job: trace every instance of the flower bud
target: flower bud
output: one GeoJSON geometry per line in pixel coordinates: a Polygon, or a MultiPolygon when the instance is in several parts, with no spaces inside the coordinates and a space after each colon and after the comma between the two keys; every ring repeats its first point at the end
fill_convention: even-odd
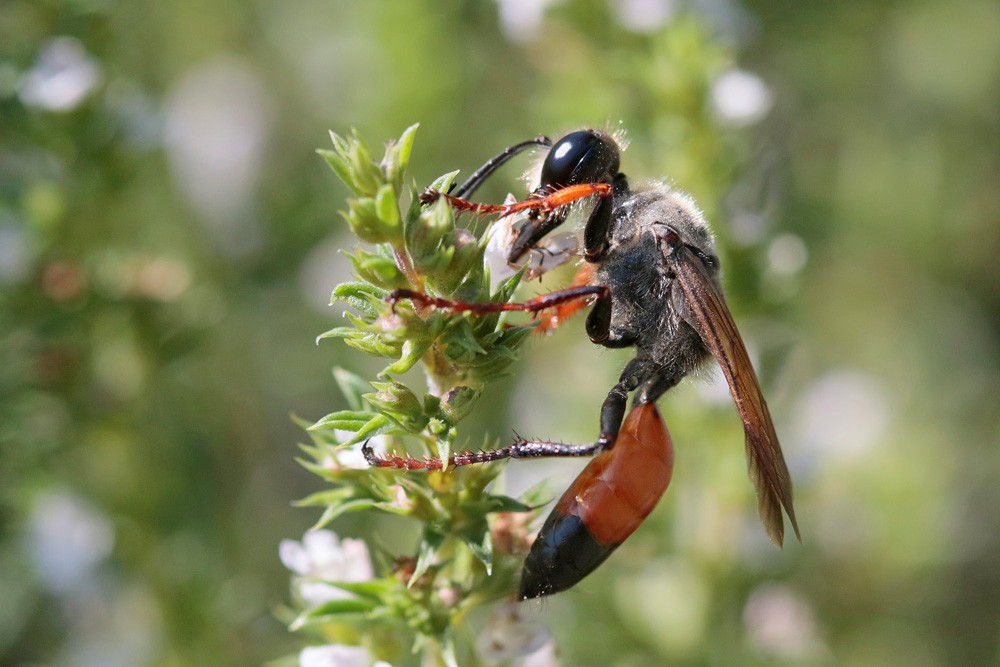
{"type": "Polygon", "coordinates": [[[379,254],[368,252],[362,249],[358,249],[351,253],[345,253],[352,263],[358,278],[386,289],[394,289],[408,286],[405,276],[392,259],[379,254]]]}
{"type": "Polygon", "coordinates": [[[423,273],[433,274],[449,265],[454,248],[449,244],[441,244],[446,234],[454,228],[454,212],[445,200],[440,200],[423,210],[406,231],[406,247],[415,267],[423,273]]]}
{"type": "Polygon", "coordinates": [[[469,275],[470,270],[481,265],[481,255],[482,249],[475,236],[465,229],[455,228],[452,234],[445,236],[439,254],[440,261],[443,266],[439,272],[429,277],[427,281],[443,294],[452,294],[469,275]]]}
{"type": "Polygon", "coordinates": [[[403,176],[407,167],[416,131],[420,124],[414,124],[407,128],[400,137],[398,141],[388,143],[380,167],[384,174],[386,179],[397,192],[403,187],[403,176]]]}
{"type": "Polygon", "coordinates": [[[340,213],[351,228],[352,232],[362,240],[373,243],[379,243],[384,241],[386,237],[386,231],[376,212],[375,200],[369,196],[364,198],[348,200],[349,211],[340,213]]]}
{"type": "Polygon", "coordinates": [[[347,161],[355,182],[358,194],[369,197],[374,196],[385,178],[378,165],[373,162],[370,151],[356,133],[349,141],[348,146],[347,161]]]}
{"type": "Polygon", "coordinates": [[[410,432],[420,432],[427,424],[428,419],[423,413],[422,405],[414,393],[405,385],[396,381],[370,383],[378,392],[365,394],[364,398],[374,407],[382,413],[399,423],[410,432]]]}
{"type": "Polygon", "coordinates": [[[452,424],[456,424],[466,417],[471,411],[479,397],[481,392],[468,386],[456,386],[446,392],[443,397],[439,409],[441,417],[452,424]]]}

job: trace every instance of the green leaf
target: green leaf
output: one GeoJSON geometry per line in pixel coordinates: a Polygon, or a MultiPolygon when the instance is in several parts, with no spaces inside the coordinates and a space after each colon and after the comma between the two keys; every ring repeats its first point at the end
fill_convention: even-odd
{"type": "Polygon", "coordinates": [[[311,528],[313,530],[324,527],[343,514],[377,507],[379,503],[370,499],[356,499],[335,505],[333,504],[327,506],[321,516],[311,528]]]}
{"type": "Polygon", "coordinates": [[[426,275],[428,279],[435,278],[435,273],[449,264],[453,250],[453,245],[442,243],[446,234],[454,229],[454,212],[443,199],[438,201],[420,211],[418,215],[405,226],[404,234],[406,251],[416,268],[426,275]],[[441,253],[449,253],[444,259],[441,253]]]}
{"type": "Polygon", "coordinates": [[[536,325],[532,323],[523,326],[513,327],[502,330],[501,338],[503,345],[513,350],[522,344],[526,339],[530,337],[534,330],[536,325]]]}
{"type": "Polygon", "coordinates": [[[376,204],[373,197],[363,197],[358,199],[351,199],[347,201],[349,211],[340,213],[355,235],[362,240],[371,243],[381,243],[392,237],[388,230],[379,218],[376,211],[376,204]]]}
{"type": "Polygon", "coordinates": [[[448,350],[446,353],[456,359],[463,351],[470,351],[476,354],[487,354],[487,350],[481,345],[472,329],[472,325],[467,318],[454,318],[451,325],[447,330],[446,335],[442,336],[442,343],[450,347],[454,346],[457,350],[448,350]]]}
{"type": "Polygon", "coordinates": [[[316,344],[325,339],[332,338],[340,338],[344,339],[357,338],[362,338],[368,335],[354,327],[348,327],[340,326],[325,332],[316,337],[316,344]]]}
{"type": "Polygon", "coordinates": [[[333,586],[354,594],[359,597],[375,601],[380,601],[398,584],[390,579],[372,579],[372,580],[360,582],[326,582],[333,586]]]}
{"type": "Polygon", "coordinates": [[[488,508],[486,511],[493,513],[501,513],[512,512],[517,513],[534,511],[535,506],[523,502],[514,498],[508,496],[487,494],[484,498],[485,503],[488,508]]]}
{"type": "Polygon", "coordinates": [[[444,540],[444,535],[434,530],[428,526],[425,526],[421,542],[418,548],[418,552],[417,559],[412,576],[407,584],[408,587],[412,587],[427,571],[433,565],[439,550],[444,540]]]}
{"type": "Polygon", "coordinates": [[[384,175],[381,170],[374,162],[367,146],[357,131],[353,129],[351,138],[348,143],[346,155],[351,171],[358,188],[358,193],[367,197],[373,197],[379,186],[383,181],[384,175]]]}
{"type": "Polygon", "coordinates": [[[353,253],[344,253],[351,260],[358,278],[376,285],[387,290],[407,287],[409,284],[405,276],[397,266],[392,258],[358,249],[353,253]]]}
{"type": "Polygon", "coordinates": [[[455,251],[454,247],[443,239],[431,251],[424,255],[414,256],[414,262],[417,268],[427,275],[427,283],[433,287],[437,293],[449,293],[453,289],[452,285],[456,282],[451,280],[442,272],[450,265],[455,251]]]}
{"type": "Polygon", "coordinates": [[[290,624],[289,629],[293,631],[299,630],[307,625],[328,622],[344,615],[365,614],[375,609],[379,605],[372,600],[361,598],[345,598],[326,602],[301,614],[290,624]]]}
{"type": "Polygon", "coordinates": [[[388,290],[363,282],[346,282],[338,285],[332,293],[331,304],[337,300],[344,301],[350,299],[357,299],[367,302],[373,300],[379,302],[383,301],[389,294],[388,290]]]}
{"type": "Polygon", "coordinates": [[[297,456],[296,462],[310,472],[325,479],[332,481],[339,475],[339,471],[328,468],[326,464],[318,462],[324,458],[325,454],[320,452],[317,448],[309,448],[315,451],[310,452],[316,461],[309,461],[297,456]]]}
{"type": "Polygon", "coordinates": [[[446,667],[459,667],[459,662],[458,664],[454,639],[450,633],[446,633],[441,640],[441,656],[445,663],[446,667]]]}
{"type": "Polygon", "coordinates": [[[399,139],[386,154],[389,159],[384,161],[389,163],[384,165],[387,178],[394,186],[398,190],[402,187],[403,177],[408,165],[415,136],[419,123],[410,126],[403,132],[399,139]]]}
{"type": "Polygon", "coordinates": [[[442,175],[433,181],[429,188],[441,192],[448,192],[455,178],[460,173],[459,169],[442,175]]]}
{"type": "Polygon", "coordinates": [[[393,188],[390,184],[385,184],[379,188],[376,194],[375,203],[376,212],[380,220],[384,223],[385,227],[394,230],[398,230],[400,226],[400,216],[395,192],[393,188]]]}
{"type": "Polygon", "coordinates": [[[345,158],[337,152],[326,149],[317,149],[317,153],[322,157],[344,184],[356,194],[358,194],[358,190],[345,158]]]}
{"type": "Polygon", "coordinates": [[[447,438],[439,438],[437,441],[437,452],[439,459],[444,463],[442,464],[447,465],[451,452],[451,441],[447,438]]]}
{"type": "Polygon", "coordinates": [[[398,141],[397,148],[398,164],[402,170],[408,167],[411,151],[415,136],[420,124],[415,122],[405,130],[398,141]]]}
{"type": "MultiPolygon", "coordinates": [[[[372,314],[367,314],[363,317],[345,311],[344,316],[351,324],[354,330],[364,334],[364,337],[371,337],[376,335],[372,333],[372,314]]],[[[350,338],[359,338],[359,336],[354,336],[350,338]]],[[[369,304],[364,304],[366,308],[369,304]]]]}
{"type": "Polygon", "coordinates": [[[368,382],[360,376],[341,367],[334,367],[333,372],[336,383],[342,394],[347,401],[350,408],[356,412],[363,412],[363,405],[362,394],[366,392],[369,386],[368,382]]]}
{"type": "Polygon", "coordinates": [[[350,497],[353,491],[346,487],[338,487],[338,488],[317,492],[292,503],[296,506],[303,507],[324,506],[343,503],[350,497]]]}
{"type": "Polygon", "coordinates": [[[361,427],[353,437],[344,444],[349,445],[357,443],[380,434],[388,433],[393,430],[393,426],[388,417],[380,414],[372,417],[365,425],[361,427]]]}
{"type": "Polygon", "coordinates": [[[373,413],[364,411],[350,410],[341,410],[327,415],[322,418],[309,427],[309,430],[318,429],[335,429],[349,431],[356,431],[369,422],[373,417],[373,413]]]}
{"type": "Polygon", "coordinates": [[[354,348],[372,355],[390,358],[399,358],[401,351],[401,345],[393,342],[388,341],[382,336],[371,334],[367,334],[361,337],[345,337],[344,339],[346,344],[354,348]]]}
{"type": "Polygon", "coordinates": [[[433,341],[429,338],[421,341],[407,340],[402,345],[402,354],[399,360],[384,369],[379,375],[383,377],[389,374],[397,375],[404,373],[412,368],[430,348],[433,341]]]}
{"type": "Polygon", "coordinates": [[[423,412],[422,403],[406,385],[393,380],[386,382],[370,382],[377,392],[364,394],[363,398],[379,412],[391,418],[400,424],[403,428],[412,433],[419,433],[427,423],[427,417],[423,412]]]}
{"type": "Polygon", "coordinates": [[[501,282],[498,286],[491,300],[493,303],[506,303],[511,300],[516,289],[520,283],[523,276],[527,268],[527,264],[511,277],[501,282]]]}
{"type": "Polygon", "coordinates": [[[493,547],[491,534],[485,521],[483,521],[483,530],[476,535],[462,535],[460,537],[474,555],[484,566],[488,575],[492,573],[492,565],[493,547]]]}

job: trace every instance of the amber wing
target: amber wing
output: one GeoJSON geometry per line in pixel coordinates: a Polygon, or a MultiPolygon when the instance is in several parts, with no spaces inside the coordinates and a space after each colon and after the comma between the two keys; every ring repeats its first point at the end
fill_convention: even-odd
{"type": "Polygon", "coordinates": [[[781,508],[786,512],[797,538],[801,541],[792,503],[792,487],[790,477],[770,415],[747,351],[723,296],[701,259],[687,246],[675,244],[668,258],[686,302],[685,319],[700,335],[707,347],[721,366],[745,429],[749,476],[756,489],[760,517],[771,540],[780,547],[783,543],[784,525],[781,508]]]}

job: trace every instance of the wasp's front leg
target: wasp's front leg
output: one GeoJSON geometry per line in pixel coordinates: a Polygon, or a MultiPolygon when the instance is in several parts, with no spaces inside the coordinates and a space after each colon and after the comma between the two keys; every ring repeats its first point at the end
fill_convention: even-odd
{"type": "Polygon", "coordinates": [[[407,289],[397,289],[384,299],[395,309],[396,304],[405,299],[426,307],[432,307],[460,312],[470,312],[480,315],[503,312],[526,312],[534,314],[580,299],[596,296],[595,310],[610,310],[610,291],[605,285],[583,285],[555,291],[522,302],[504,303],[482,303],[453,300],[432,296],[425,293],[407,289]]]}

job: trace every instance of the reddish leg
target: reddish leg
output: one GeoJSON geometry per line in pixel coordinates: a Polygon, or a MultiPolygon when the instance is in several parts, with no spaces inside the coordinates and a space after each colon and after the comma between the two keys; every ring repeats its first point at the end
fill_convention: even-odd
{"type": "MultiPolygon", "coordinates": [[[[471,303],[445,299],[406,289],[397,290],[385,299],[394,307],[400,300],[407,299],[422,305],[480,314],[514,311],[536,313],[551,308],[567,307],[590,296],[597,297],[587,325],[588,334],[595,343],[607,339],[611,308],[610,290],[605,285],[578,285],[565,289],[556,291],[519,303],[471,303]]],[[[613,445],[623,418],[627,392],[635,387],[623,380],[610,391],[601,412],[601,435],[595,443],[583,445],[568,444],[545,441],[530,441],[517,436],[511,445],[494,451],[461,453],[450,456],[447,462],[448,467],[481,463],[509,458],[529,458],[555,456],[589,456],[613,445]]],[[[415,470],[440,470],[445,467],[440,459],[404,457],[391,452],[383,456],[375,454],[366,441],[362,450],[370,466],[415,470]]]]}
{"type": "MultiPolygon", "coordinates": [[[[545,441],[528,441],[515,433],[515,439],[513,443],[497,450],[487,451],[457,453],[449,457],[447,468],[508,459],[572,456],[590,456],[606,445],[600,441],[592,444],[569,444],[545,441]]],[[[362,453],[370,466],[377,467],[413,470],[440,470],[444,468],[440,459],[427,457],[419,458],[398,455],[392,452],[382,455],[376,454],[366,440],[362,448],[362,453]]]]}
{"type": "Polygon", "coordinates": [[[610,298],[609,288],[602,285],[582,285],[548,293],[519,303],[476,303],[457,301],[431,296],[424,293],[406,289],[397,289],[385,299],[394,307],[401,300],[410,300],[420,305],[448,309],[459,312],[471,312],[480,315],[501,312],[528,312],[534,314],[591,296],[597,296],[598,302],[607,302],[610,298]]]}
{"type": "MultiPolygon", "coordinates": [[[[537,318],[541,322],[535,331],[541,334],[548,334],[568,319],[580,311],[586,306],[586,301],[578,300],[563,303],[551,309],[550,313],[537,318]]],[[[596,274],[595,264],[584,264],[577,273],[572,283],[573,288],[581,287],[591,284],[596,274]]]]}
{"type": "MultiPolygon", "coordinates": [[[[488,462],[511,458],[569,457],[590,456],[614,446],[624,417],[627,395],[633,383],[623,379],[611,389],[602,407],[600,418],[601,434],[595,442],[590,444],[571,444],[547,441],[528,440],[515,433],[515,441],[508,446],[492,451],[468,452],[454,454],[448,458],[447,468],[488,462]]],[[[400,456],[392,452],[382,455],[376,454],[367,441],[361,449],[369,466],[411,470],[441,470],[445,467],[440,459],[400,456]]]]}
{"type": "Polygon", "coordinates": [[[612,185],[604,183],[594,183],[592,184],[579,184],[561,188],[545,196],[533,195],[526,200],[509,204],[491,204],[471,202],[465,199],[431,189],[420,195],[420,202],[426,205],[443,198],[456,210],[488,214],[496,213],[506,215],[526,210],[536,210],[547,213],[589,196],[596,194],[605,198],[612,194],[612,185]]]}

